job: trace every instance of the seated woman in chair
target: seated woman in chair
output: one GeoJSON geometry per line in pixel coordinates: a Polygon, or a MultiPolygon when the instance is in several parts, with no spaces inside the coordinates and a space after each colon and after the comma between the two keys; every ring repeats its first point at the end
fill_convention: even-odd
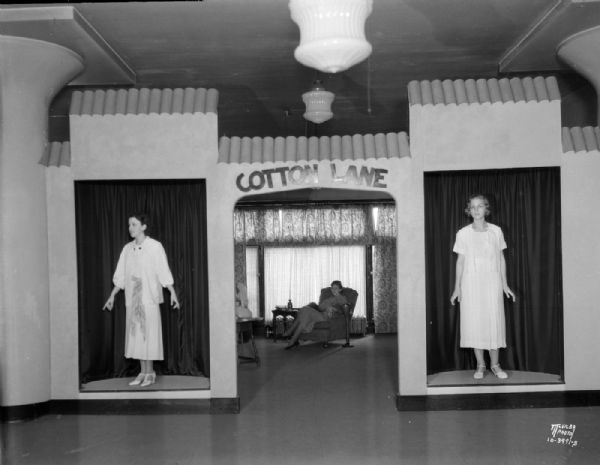
{"type": "Polygon", "coordinates": [[[349,297],[345,294],[345,290],[339,280],[334,280],[328,288],[323,289],[320,296],[318,305],[313,302],[299,309],[298,313],[291,327],[284,333],[284,337],[290,337],[288,345],[284,348],[287,350],[299,345],[298,340],[303,332],[311,332],[316,322],[325,321],[337,312],[343,312],[344,305],[349,304],[349,297]]]}

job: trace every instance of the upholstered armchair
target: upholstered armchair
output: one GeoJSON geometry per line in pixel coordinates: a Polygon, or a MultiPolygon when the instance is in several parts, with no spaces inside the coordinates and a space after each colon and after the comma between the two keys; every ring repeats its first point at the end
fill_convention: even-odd
{"type": "MultiPolygon", "coordinates": [[[[358,292],[350,288],[343,288],[341,294],[345,297],[348,302],[342,309],[336,311],[325,321],[315,323],[313,330],[307,333],[302,333],[299,340],[307,340],[323,342],[323,347],[328,347],[330,341],[341,339],[345,339],[345,343],[342,347],[352,347],[349,342],[350,336],[350,324],[358,296],[358,292]]],[[[329,288],[325,288],[321,290],[320,303],[324,296],[331,292],[329,288]]]]}

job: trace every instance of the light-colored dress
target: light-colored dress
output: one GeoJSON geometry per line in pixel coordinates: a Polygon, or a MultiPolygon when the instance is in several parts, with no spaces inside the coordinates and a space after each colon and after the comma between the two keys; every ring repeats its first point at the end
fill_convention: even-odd
{"type": "Polygon", "coordinates": [[[163,288],[174,283],[165,252],[161,243],[147,236],[140,246],[133,241],[125,245],[121,253],[113,278],[114,285],[125,290],[126,314],[125,357],[141,360],[163,360],[163,352],[162,329],[159,306],[163,301],[163,288]]]}
{"type": "Polygon", "coordinates": [[[502,231],[498,226],[488,223],[486,231],[476,231],[471,224],[459,230],[456,235],[456,239],[453,251],[464,256],[464,266],[461,280],[460,323],[460,329],[461,333],[460,346],[487,350],[506,347],[504,304],[501,270],[501,255],[506,246],[502,231]]]}
{"type": "Polygon", "coordinates": [[[348,299],[344,294],[349,292],[343,289],[340,294],[334,295],[330,288],[326,288],[321,290],[318,306],[313,303],[301,308],[298,313],[297,318],[304,329],[303,332],[307,333],[313,331],[315,324],[332,318],[336,313],[341,312],[343,315],[343,306],[348,303],[348,299]]]}

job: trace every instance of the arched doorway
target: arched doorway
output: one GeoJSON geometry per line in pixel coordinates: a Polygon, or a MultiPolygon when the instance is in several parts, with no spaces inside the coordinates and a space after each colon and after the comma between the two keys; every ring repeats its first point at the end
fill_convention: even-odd
{"type": "MultiPolygon", "coordinates": [[[[359,297],[351,323],[351,342],[363,343],[365,336],[387,335],[393,354],[397,353],[396,232],[396,213],[394,200],[388,193],[332,188],[313,189],[309,188],[243,197],[235,205],[234,218],[235,280],[244,284],[247,290],[248,306],[253,315],[262,321],[254,326],[254,335],[262,341],[258,344],[260,360],[280,363],[283,344],[279,343],[286,321],[280,317],[273,318],[273,310],[278,306],[285,306],[290,299],[296,308],[318,299],[321,288],[328,286],[332,279],[340,279],[344,285],[358,290],[359,297]],[[345,257],[359,257],[355,263],[363,269],[357,273],[349,274],[326,262],[337,261],[340,254],[345,257]],[[278,351],[276,358],[260,353],[262,348],[278,351]],[[283,268],[277,268],[278,264],[284,263],[283,268]]],[[[343,346],[345,340],[336,340],[325,350],[320,343],[308,342],[302,345],[307,358],[313,356],[320,360],[343,346]]],[[[389,366],[391,383],[395,384],[397,379],[395,359],[389,366]]],[[[248,387],[239,385],[242,400],[248,387]]],[[[268,371],[271,367],[265,367],[263,362],[259,370],[268,371]]],[[[245,376],[242,372],[238,377],[239,384],[245,376]]],[[[256,376],[264,382],[270,377],[256,376]]]]}

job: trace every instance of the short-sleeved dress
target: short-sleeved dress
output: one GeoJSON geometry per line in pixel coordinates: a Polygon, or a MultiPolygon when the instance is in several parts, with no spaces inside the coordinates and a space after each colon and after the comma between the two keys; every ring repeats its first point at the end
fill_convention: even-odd
{"type": "Polygon", "coordinates": [[[125,245],[121,253],[113,279],[114,285],[125,290],[126,314],[125,357],[141,360],[163,360],[163,352],[162,329],[159,306],[163,301],[163,288],[174,283],[166,255],[161,243],[147,236],[140,246],[133,241],[125,245]]]}
{"type": "Polygon", "coordinates": [[[506,347],[504,304],[501,270],[501,255],[506,246],[502,231],[498,226],[488,223],[486,231],[476,231],[471,224],[459,230],[456,235],[456,240],[453,251],[465,257],[461,282],[460,321],[460,329],[461,333],[460,346],[465,347],[490,350],[506,347]]]}

